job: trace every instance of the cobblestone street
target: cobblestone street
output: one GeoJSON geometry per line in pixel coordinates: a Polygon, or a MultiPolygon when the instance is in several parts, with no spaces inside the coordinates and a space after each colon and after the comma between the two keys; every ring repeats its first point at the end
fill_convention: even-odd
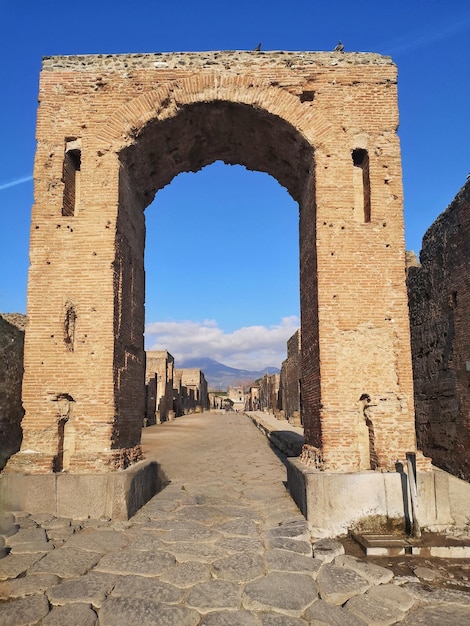
{"type": "Polygon", "coordinates": [[[4,514],[0,530],[0,552],[10,552],[0,560],[0,622],[1,626],[37,624],[64,626],[144,626],[149,625],[182,626],[346,626],[402,624],[412,626],[420,624],[461,626],[470,624],[470,594],[467,590],[432,585],[435,575],[427,566],[409,576],[395,576],[391,569],[344,552],[341,542],[324,539],[311,543],[306,523],[285,489],[286,471],[280,455],[272,450],[268,440],[245,415],[206,413],[191,415],[144,430],[143,445],[146,456],[159,462],[169,482],[166,488],[155,496],[126,523],[103,520],[72,521],[43,515],[4,514]]]}

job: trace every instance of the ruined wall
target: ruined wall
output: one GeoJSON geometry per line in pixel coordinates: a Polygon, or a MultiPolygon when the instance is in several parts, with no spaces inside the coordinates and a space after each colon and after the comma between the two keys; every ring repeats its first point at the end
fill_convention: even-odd
{"type": "Polygon", "coordinates": [[[280,388],[281,408],[284,412],[287,419],[291,419],[295,412],[300,416],[301,394],[301,348],[300,329],[287,341],[287,357],[283,362],[281,367],[280,382],[280,388]]]}
{"type": "Polygon", "coordinates": [[[173,389],[174,357],[166,351],[146,351],[146,375],[147,397],[147,407],[146,416],[148,425],[162,422],[167,420],[169,411],[173,411],[173,389]]]}
{"type": "Polygon", "coordinates": [[[25,316],[20,314],[0,314],[0,470],[3,468],[8,458],[19,450],[22,437],[21,422],[24,413],[21,398],[23,371],[24,333],[26,322],[25,316]]]}
{"type": "Polygon", "coordinates": [[[416,428],[419,447],[440,467],[470,481],[470,230],[470,181],[468,181],[449,206],[439,217],[425,234],[420,255],[421,266],[408,267],[408,282],[415,394],[416,428]]]}

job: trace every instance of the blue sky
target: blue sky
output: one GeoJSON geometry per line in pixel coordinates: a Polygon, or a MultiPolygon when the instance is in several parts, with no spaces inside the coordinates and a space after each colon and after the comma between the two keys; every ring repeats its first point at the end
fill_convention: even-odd
{"type": "MultiPolygon", "coordinates": [[[[0,93],[0,312],[25,312],[30,211],[33,199],[32,177],[39,72],[43,55],[252,49],[261,41],[264,50],[331,50],[341,38],[347,51],[369,51],[391,55],[399,69],[400,136],[402,149],[405,199],[406,248],[419,251],[424,232],[463,185],[470,170],[470,4],[463,0],[417,0],[333,2],[262,0],[161,2],[157,1],[87,0],[77,3],[2,0],[0,7],[0,93]]],[[[165,347],[179,359],[189,356],[210,356],[231,366],[253,368],[279,364],[285,356],[285,342],[298,325],[298,207],[275,180],[264,174],[247,172],[241,167],[215,164],[196,174],[182,174],[157,195],[154,204],[147,209],[148,241],[146,251],[147,283],[146,346],[165,347]],[[170,228],[176,232],[174,241],[158,235],[170,228]]]]}

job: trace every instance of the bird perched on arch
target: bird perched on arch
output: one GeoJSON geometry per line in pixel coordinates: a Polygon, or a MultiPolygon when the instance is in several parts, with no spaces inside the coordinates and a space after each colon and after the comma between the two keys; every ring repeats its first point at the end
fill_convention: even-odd
{"type": "Polygon", "coordinates": [[[335,52],[343,52],[344,50],[344,46],[342,42],[340,40],[334,49],[335,52]]]}
{"type": "Polygon", "coordinates": [[[261,51],[261,45],[263,44],[259,43],[254,49],[253,51],[257,52],[261,51]]]}

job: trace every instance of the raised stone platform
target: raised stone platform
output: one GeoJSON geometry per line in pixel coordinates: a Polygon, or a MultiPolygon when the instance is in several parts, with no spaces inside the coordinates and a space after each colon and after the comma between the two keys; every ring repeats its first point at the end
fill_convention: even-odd
{"type": "MultiPolygon", "coordinates": [[[[322,472],[308,467],[295,458],[289,458],[287,462],[288,488],[293,498],[308,521],[312,532],[316,536],[332,537],[343,535],[353,531],[379,533],[394,531],[407,532],[412,527],[411,506],[407,474],[400,472],[379,472],[369,471],[353,473],[322,472]]],[[[468,514],[463,509],[470,496],[470,485],[434,467],[430,472],[418,472],[417,483],[418,489],[417,516],[420,527],[436,532],[452,526],[465,526],[468,522],[468,514]]]]}
{"type": "Polygon", "coordinates": [[[5,473],[0,476],[0,509],[26,511],[31,514],[48,513],[59,517],[75,519],[93,519],[108,518],[116,520],[127,520],[139,509],[166,485],[168,481],[159,464],[155,462],[144,461],[136,464],[125,470],[98,474],[81,474],[55,473],[36,475],[5,473]]]}

